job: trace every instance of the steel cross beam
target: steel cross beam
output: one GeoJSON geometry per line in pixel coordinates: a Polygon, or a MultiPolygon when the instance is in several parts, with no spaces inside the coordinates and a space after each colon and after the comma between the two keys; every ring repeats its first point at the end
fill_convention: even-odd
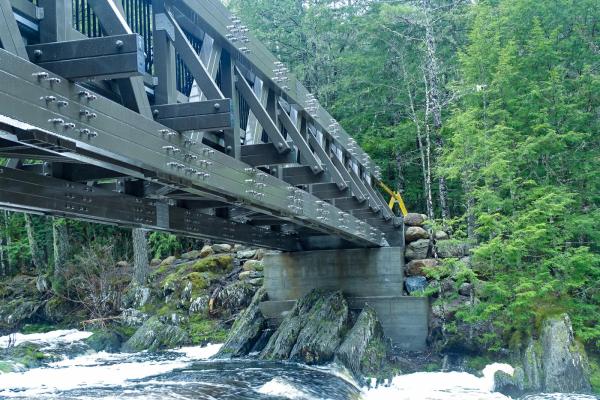
{"type": "Polygon", "coordinates": [[[216,239],[288,251],[295,251],[300,249],[296,238],[246,224],[238,223],[199,212],[171,206],[166,203],[144,199],[78,183],[43,176],[10,168],[0,168],[0,208],[5,208],[46,214],[104,223],[166,231],[195,237],[216,239]]]}
{"type": "Polygon", "coordinates": [[[201,195],[207,193],[223,198],[230,203],[234,203],[336,236],[354,243],[358,246],[384,246],[388,244],[382,233],[369,227],[365,222],[351,216],[341,226],[335,217],[340,210],[303,191],[228,156],[198,144],[154,121],[100,96],[93,95],[83,87],[71,82],[64,82],[57,76],[4,50],[0,50],[0,98],[2,123],[29,132],[45,132],[48,136],[59,137],[75,144],[75,151],[66,151],[60,154],[68,158],[80,159],[80,152],[85,153],[88,162],[105,168],[129,171],[130,176],[158,182],[170,186],[176,186],[191,193],[201,195]]]}

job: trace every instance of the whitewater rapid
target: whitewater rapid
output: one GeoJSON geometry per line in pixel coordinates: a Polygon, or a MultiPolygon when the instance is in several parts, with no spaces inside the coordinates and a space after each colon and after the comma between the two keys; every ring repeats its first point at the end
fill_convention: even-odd
{"type": "MultiPolygon", "coordinates": [[[[218,352],[221,345],[213,344],[202,347],[188,347],[161,353],[110,353],[89,351],[74,357],[64,357],[43,367],[20,372],[0,373],[0,399],[121,399],[125,398],[150,400],[157,399],[253,399],[330,400],[350,399],[357,400],[507,400],[511,398],[493,391],[493,374],[499,370],[512,374],[512,366],[505,364],[494,364],[487,366],[479,377],[463,372],[425,372],[397,376],[385,385],[374,388],[360,388],[347,374],[335,367],[315,368],[289,363],[278,363],[247,360],[208,360],[218,352]]],[[[32,342],[42,345],[42,349],[55,349],[78,345],[92,334],[73,330],[65,330],[40,334],[15,336],[16,343],[32,342]]],[[[589,400],[597,398],[590,396],[555,394],[524,397],[528,400],[589,400]]],[[[6,346],[9,341],[8,337],[0,337],[0,346],[6,346]]]]}

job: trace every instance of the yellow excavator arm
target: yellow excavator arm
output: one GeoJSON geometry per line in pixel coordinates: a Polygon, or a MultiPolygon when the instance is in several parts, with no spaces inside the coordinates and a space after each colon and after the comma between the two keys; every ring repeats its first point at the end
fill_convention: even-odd
{"type": "Polygon", "coordinates": [[[382,189],[391,196],[388,204],[389,208],[393,210],[394,205],[397,203],[403,216],[406,216],[408,213],[404,202],[400,193],[389,188],[384,182],[378,181],[379,184],[382,189]]]}

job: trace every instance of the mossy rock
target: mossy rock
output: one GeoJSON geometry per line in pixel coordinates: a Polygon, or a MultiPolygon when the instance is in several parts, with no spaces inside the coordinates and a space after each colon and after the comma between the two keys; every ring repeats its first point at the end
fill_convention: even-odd
{"type": "Polygon", "coordinates": [[[196,272],[210,272],[227,273],[233,271],[233,257],[230,255],[217,254],[217,255],[210,256],[200,260],[193,264],[192,269],[196,272]]]}
{"type": "Polygon", "coordinates": [[[120,332],[109,330],[105,331],[98,331],[93,333],[93,335],[86,339],[85,343],[97,352],[104,351],[111,353],[115,353],[120,351],[121,346],[125,338],[120,332]]]}
{"type": "Polygon", "coordinates": [[[4,368],[8,368],[7,365],[11,362],[15,364],[19,364],[27,368],[34,368],[42,366],[47,363],[58,360],[57,358],[41,351],[41,345],[29,342],[25,342],[17,346],[0,350],[0,358],[6,363],[4,368]]]}
{"type": "Polygon", "coordinates": [[[156,317],[152,317],[143,324],[135,333],[123,346],[123,351],[134,352],[147,350],[150,351],[155,351],[177,347],[190,344],[191,340],[186,332],[178,326],[168,325],[162,322],[156,317]]]}

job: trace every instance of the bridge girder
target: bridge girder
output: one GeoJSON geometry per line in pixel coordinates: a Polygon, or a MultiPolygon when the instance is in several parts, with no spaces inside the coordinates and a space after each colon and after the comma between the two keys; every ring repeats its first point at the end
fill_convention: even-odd
{"type": "MultiPolygon", "coordinates": [[[[100,75],[117,79],[79,84],[64,79],[94,74],[94,56],[140,60],[139,45],[126,55],[112,49],[110,40],[136,40],[118,0],[90,0],[89,5],[103,28],[104,38],[88,39],[70,25],[76,10],[49,7],[50,16],[42,23],[40,7],[23,5],[25,0],[0,0],[6,25],[0,32],[0,103],[0,156],[47,161],[44,167],[29,164],[22,168],[48,175],[55,175],[75,181],[88,181],[86,187],[111,188],[116,195],[132,182],[147,181],[146,186],[136,186],[134,199],[163,203],[188,214],[207,210],[228,217],[233,209],[250,210],[235,227],[246,226],[269,232],[301,232],[294,245],[285,248],[298,250],[318,244],[318,248],[371,247],[397,245],[402,228],[372,184],[377,173],[365,153],[290,73],[216,0],[201,2],[186,0],[141,0],[154,3],[153,37],[160,41],[150,53],[154,58],[156,75],[131,76],[141,71],[105,64],[100,75]],[[84,71],[67,71],[61,77],[41,67],[47,62],[67,57],[77,58],[77,45],[86,46],[93,41],[105,44],[106,50],[84,53],[84,71]],[[196,94],[178,91],[175,74],[176,53],[194,79],[196,94]],[[246,140],[240,131],[245,119],[253,119],[254,125],[246,140]],[[27,35],[42,44],[26,47],[20,34],[27,35]],[[11,19],[9,9],[19,12],[21,20],[11,19]],[[154,194],[145,189],[150,184],[160,189],[154,194]],[[25,30],[24,26],[37,27],[38,34],[25,30]],[[113,179],[98,185],[97,179],[113,179]]],[[[47,213],[65,212],[48,207],[47,213]]],[[[27,196],[10,194],[26,202],[27,196]]]]}

